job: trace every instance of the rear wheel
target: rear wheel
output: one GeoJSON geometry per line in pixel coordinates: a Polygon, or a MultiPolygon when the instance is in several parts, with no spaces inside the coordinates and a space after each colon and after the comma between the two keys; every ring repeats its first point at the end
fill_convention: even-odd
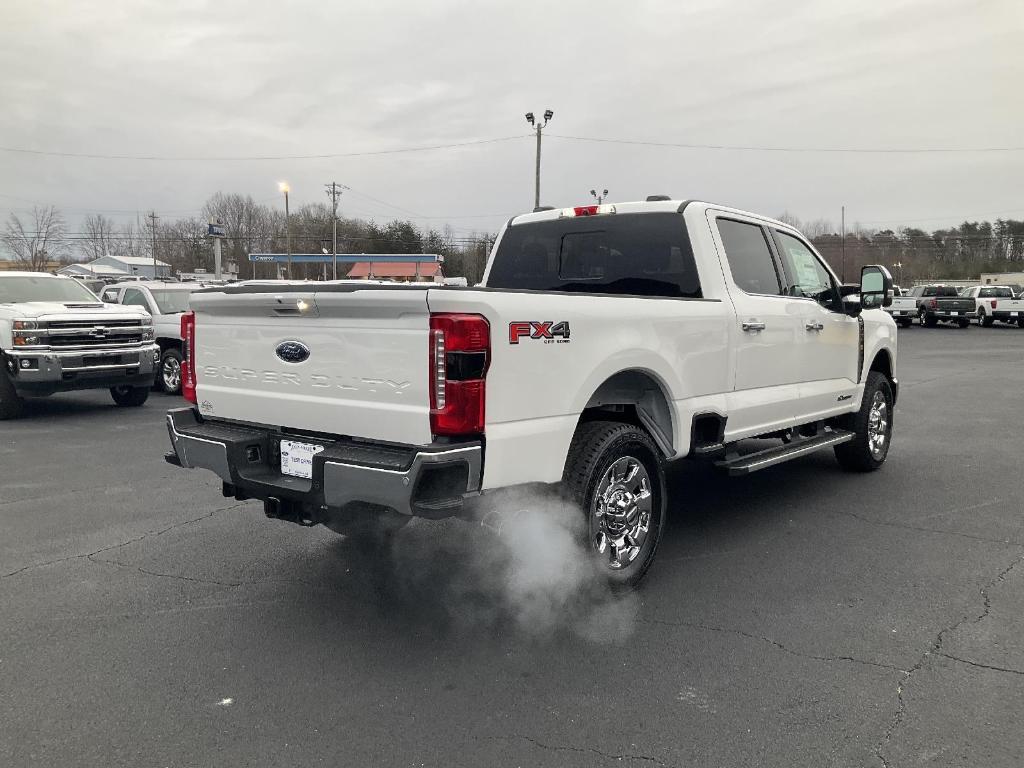
{"type": "Polygon", "coordinates": [[[967,319],[962,319],[958,321],[958,326],[963,329],[963,328],[967,328],[969,325],[969,320],[967,319]]]}
{"type": "Polygon", "coordinates": [[[0,355],[0,420],[6,420],[18,418],[24,414],[24,401],[17,393],[5,367],[6,360],[0,355]]]}
{"type": "Polygon", "coordinates": [[[979,324],[985,327],[991,327],[994,322],[994,318],[987,316],[983,311],[979,311],[979,324]]]}
{"type": "Polygon", "coordinates": [[[869,371],[861,407],[859,411],[846,417],[839,426],[853,432],[853,440],[834,447],[835,456],[841,467],[850,471],[866,472],[876,470],[885,462],[890,445],[893,425],[893,400],[890,382],[884,375],[876,371],[869,371]]]}
{"type": "Polygon", "coordinates": [[[632,424],[594,420],[579,426],[571,444],[563,476],[563,483],[571,499],[581,507],[587,519],[586,535],[588,548],[614,587],[627,588],[636,586],[642,579],[652,563],[665,526],[666,500],[664,470],[658,450],[647,433],[632,424]]]}
{"type": "Polygon", "coordinates": [[[1020,317],[1022,318],[1018,318],[1017,323],[1020,328],[1024,328],[1024,317],[1020,317]]]}
{"type": "Polygon", "coordinates": [[[143,405],[149,397],[149,387],[134,387],[125,385],[110,387],[110,393],[116,405],[120,407],[137,407],[143,405]]]}
{"type": "Polygon", "coordinates": [[[938,322],[937,318],[922,312],[920,317],[922,325],[926,327],[933,328],[937,326],[938,322]]]}

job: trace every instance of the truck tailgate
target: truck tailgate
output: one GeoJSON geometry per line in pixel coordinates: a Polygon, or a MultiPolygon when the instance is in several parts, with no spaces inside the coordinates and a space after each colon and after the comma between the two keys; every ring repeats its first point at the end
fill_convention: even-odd
{"type": "Polygon", "coordinates": [[[192,294],[192,304],[196,317],[195,343],[198,408],[203,415],[315,432],[410,444],[428,444],[431,440],[428,388],[428,349],[429,317],[425,289],[358,288],[327,283],[319,287],[241,286],[221,292],[192,294]]]}

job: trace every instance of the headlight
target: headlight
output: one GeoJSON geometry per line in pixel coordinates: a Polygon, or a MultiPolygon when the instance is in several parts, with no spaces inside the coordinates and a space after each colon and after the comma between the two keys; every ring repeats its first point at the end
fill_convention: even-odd
{"type": "Polygon", "coordinates": [[[34,320],[13,320],[13,330],[34,330],[39,328],[38,322],[34,320]]]}
{"type": "Polygon", "coordinates": [[[153,326],[153,319],[151,315],[147,315],[141,318],[141,325],[146,326],[153,326]]]}
{"type": "Polygon", "coordinates": [[[38,334],[24,331],[16,331],[13,335],[13,346],[34,346],[42,343],[38,334]]]}

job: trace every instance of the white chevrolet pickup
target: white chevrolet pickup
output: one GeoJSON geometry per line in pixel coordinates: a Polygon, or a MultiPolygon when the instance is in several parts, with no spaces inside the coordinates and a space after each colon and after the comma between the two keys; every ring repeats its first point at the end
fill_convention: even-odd
{"type": "Polygon", "coordinates": [[[196,292],[181,324],[186,347],[182,392],[195,406],[169,411],[170,463],[215,471],[228,497],[262,499],[267,516],[349,532],[365,526],[398,526],[412,516],[435,518],[468,514],[501,498],[498,490],[513,487],[557,488],[583,510],[588,541],[614,584],[635,585],[652,562],[668,516],[664,464],[674,459],[703,458],[734,474],[745,474],[831,446],[842,466],[863,472],[881,467],[889,449],[897,387],[895,322],[882,309],[891,300],[892,280],[883,267],[865,267],[859,286],[843,286],[802,234],[779,221],[710,203],[652,198],[645,202],[540,210],[510,219],[496,242],[480,287],[319,283],[242,284],[196,292]],[[779,444],[751,452],[747,438],[774,438],[779,444]]]}
{"type": "Polygon", "coordinates": [[[146,401],[159,354],[151,318],[140,308],[108,306],[77,280],[34,272],[0,272],[0,420],[22,416],[25,397],[38,397],[66,391],[102,388],[108,389],[118,406],[140,406],[146,401]]]}

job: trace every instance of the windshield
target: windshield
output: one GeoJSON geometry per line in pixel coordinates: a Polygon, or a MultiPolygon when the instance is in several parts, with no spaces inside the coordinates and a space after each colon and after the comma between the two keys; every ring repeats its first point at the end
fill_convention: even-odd
{"type": "Polygon", "coordinates": [[[45,276],[29,276],[7,276],[0,278],[0,303],[16,303],[40,301],[67,302],[86,302],[95,303],[99,301],[92,292],[75,280],[45,276]]]}
{"type": "Polygon", "coordinates": [[[1007,287],[994,287],[990,288],[980,288],[979,297],[984,298],[1012,298],[1013,296],[1012,291],[1007,287]]]}
{"type": "Polygon", "coordinates": [[[191,291],[187,290],[151,290],[151,294],[161,314],[169,314],[185,312],[189,309],[189,299],[191,291]]]}

